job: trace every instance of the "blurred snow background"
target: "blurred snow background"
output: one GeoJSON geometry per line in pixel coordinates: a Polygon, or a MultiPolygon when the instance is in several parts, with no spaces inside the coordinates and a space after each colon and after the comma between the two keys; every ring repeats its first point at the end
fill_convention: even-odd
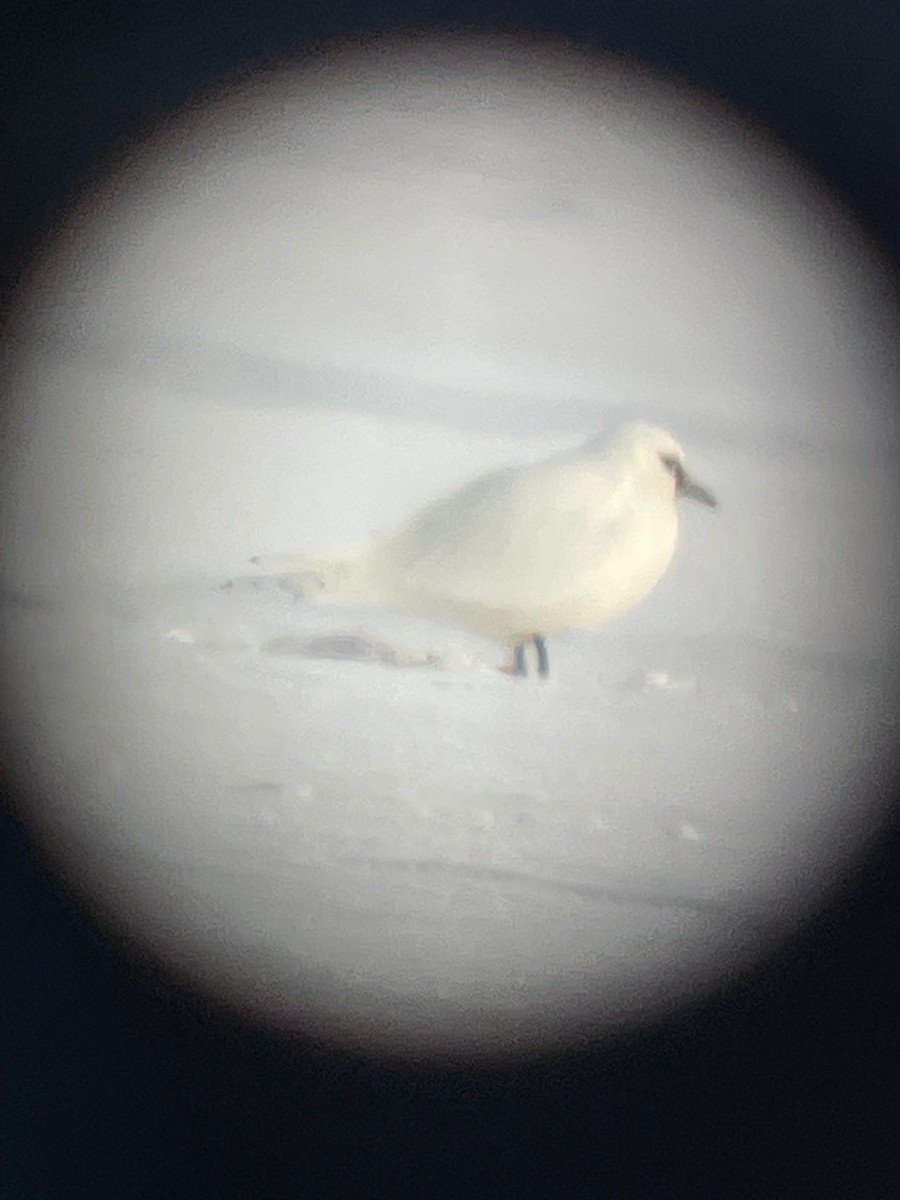
{"type": "Polygon", "coordinates": [[[569,49],[461,40],[337,55],[246,83],[125,154],[36,263],[4,349],[4,389],[15,399],[4,429],[5,718],[11,763],[34,788],[33,819],[68,870],[140,944],[265,1020],[392,1048],[516,1049],[650,1015],[724,978],[776,944],[855,866],[884,815],[871,795],[896,735],[894,670],[898,584],[895,312],[875,256],[845,215],[764,135],[692,93],[569,49]],[[381,611],[308,608],[252,573],[250,555],[327,550],[403,519],[422,503],[497,465],[533,459],[635,415],[667,425],[685,444],[690,470],[720,498],[717,515],[686,506],[675,566],[646,604],[603,630],[555,640],[548,683],[499,675],[500,648],[465,630],[381,611]]]}

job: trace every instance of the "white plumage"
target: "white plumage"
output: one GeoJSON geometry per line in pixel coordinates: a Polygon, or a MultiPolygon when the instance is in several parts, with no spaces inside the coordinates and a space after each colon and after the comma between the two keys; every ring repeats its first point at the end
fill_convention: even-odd
{"type": "Polygon", "coordinates": [[[285,572],[284,586],[300,595],[340,603],[378,604],[413,613],[461,622],[515,649],[515,672],[525,673],[524,644],[536,643],[542,675],[547,667],[544,638],[568,630],[596,628],[644,600],[666,571],[674,553],[678,531],[677,498],[682,494],[714,507],[715,499],[686,476],[683,451],[673,437],[662,429],[644,423],[627,426],[606,442],[593,442],[531,465],[502,469],[482,477],[426,507],[399,530],[375,536],[331,556],[312,558],[294,556],[259,565],[285,572]]]}

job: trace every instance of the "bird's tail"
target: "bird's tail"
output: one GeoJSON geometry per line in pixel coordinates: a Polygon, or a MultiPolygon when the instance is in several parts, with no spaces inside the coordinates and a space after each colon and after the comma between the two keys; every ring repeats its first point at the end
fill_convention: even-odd
{"type": "Polygon", "coordinates": [[[256,557],[250,560],[263,577],[275,577],[279,587],[305,600],[321,599],[332,603],[374,603],[378,601],[371,568],[371,541],[367,540],[349,547],[335,554],[319,557],[295,555],[256,557]]]}

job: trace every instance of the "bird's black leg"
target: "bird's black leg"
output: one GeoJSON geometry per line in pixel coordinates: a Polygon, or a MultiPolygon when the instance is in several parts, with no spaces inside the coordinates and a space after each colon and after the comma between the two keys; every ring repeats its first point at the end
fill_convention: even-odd
{"type": "Polygon", "coordinates": [[[532,639],[536,649],[538,658],[538,672],[541,677],[547,677],[549,673],[549,660],[544,637],[539,634],[534,634],[532,639]]]}
{"type": "Polygon", "coordinates": [[[524,643],[518,643],[514,649],[514,674],[518,676],[527,676],[527,666],[524,643]]]}

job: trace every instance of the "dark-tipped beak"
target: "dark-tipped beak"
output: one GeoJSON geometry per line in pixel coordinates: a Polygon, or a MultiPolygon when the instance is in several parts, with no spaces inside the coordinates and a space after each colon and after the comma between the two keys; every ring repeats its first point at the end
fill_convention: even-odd
{"type": "Polygon", "coordinates": [[[678,489],[679,495],[699,502],[711,508],[717,507],[717,502],[715,498],[710,492],[694,481],[682,470],[679,474],[678,489]]]}

